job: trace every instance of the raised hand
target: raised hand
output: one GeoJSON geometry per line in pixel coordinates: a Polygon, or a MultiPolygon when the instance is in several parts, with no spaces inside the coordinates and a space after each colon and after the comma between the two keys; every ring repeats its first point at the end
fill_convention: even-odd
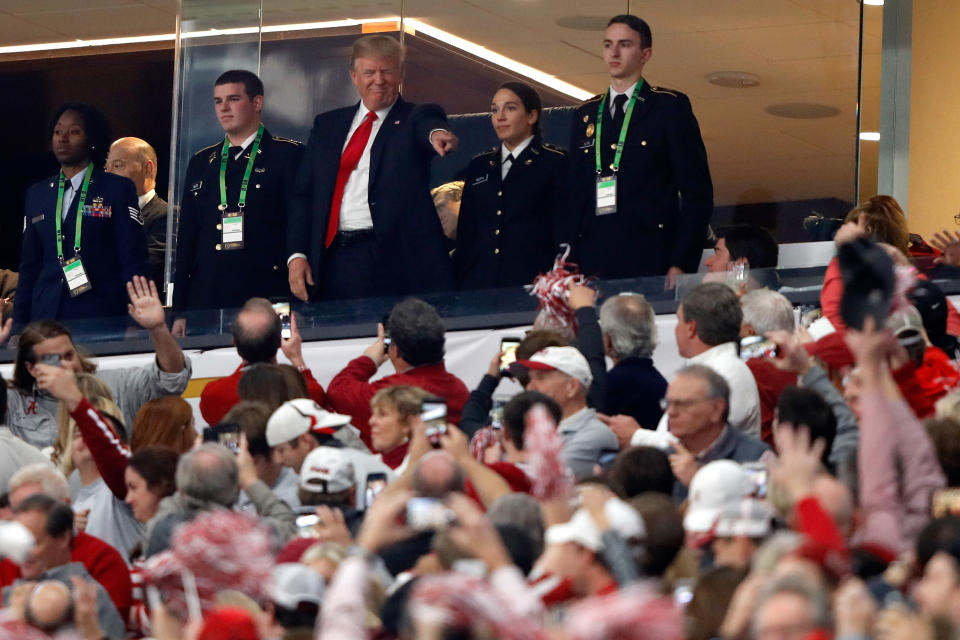
{"type": "Polygon", "coordinates": [[[130,300],[128,311],[131,317],[143,328],[150,331],[165,325],[165,316],[163,307],[154,282],[142,276],[134,276],[133,280],[127,283],[127,289],[130,300]]]}
{"type": "Polygon", "coordinates": [[[940,232],[935,233],[931,239],[930,244],[937,249],[943,252],[944,255],[936,258],[935,262],[951,266],[960,267],[960,232],[952,232],[945,229],[940,232]]]}

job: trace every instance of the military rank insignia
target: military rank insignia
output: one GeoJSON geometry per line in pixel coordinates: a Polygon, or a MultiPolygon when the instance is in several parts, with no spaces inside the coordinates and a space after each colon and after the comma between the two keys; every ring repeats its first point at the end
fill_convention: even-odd
{"type": "Polygon", "coordinates": [[[594,135],[595,129],[595,124],[591,123],[587,125],[585,135],[586,133],[586,137],[591,137],[594,135]]]}
{"type": "Polygon", "coordinates": [[[92,217],[105,218],[110,218],[112,215],[112,211],[110,206],[104,206],[102,197],[95,197],[89,205],[84,206],[83,215],[92,217]]]}

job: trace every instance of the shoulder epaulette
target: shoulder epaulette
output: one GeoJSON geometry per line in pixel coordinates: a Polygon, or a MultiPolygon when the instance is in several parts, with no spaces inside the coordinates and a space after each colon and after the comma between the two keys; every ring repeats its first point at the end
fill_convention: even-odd
{"type": "Polygon", "coordinates": [[[606,92],[600,94],[598,94],[588,99],[582,103],[584,105],[601,100],[606,94],[606,92]]]}
{"type": "Polygon", "coordinates": [[[564,148],[548,143],[543,143],[542,146],[544,150],[550,151],[558,154],[564,156],[568,155],[564,148]]]}
{"type": "Polygon", "coordinates": [[[282,142],[292,144],[296,146],[302,146],[302,142],[297,140],[279,136],[273,136],[273,140],[278,142],[282,142]]]}
{"type": "Polygon", "coordinates": [[[219,150],[222,146],[223,142],[221,141],[211,145],[207,147],[201,149],[194,154],[196,156],[201,156],[213,150],[219,150]]]}
{"type": "Polygon", "coordinates": [[[493,155],[497,153],[499,147],[493,147],[492,149],[486,150],[475,155],[472,159],[477,159],[489,155],[493,155]]]}
{"type": "Polygon", "coordinates": [[[661,87],[651,86],[651,91],[655,93],[664,94],[670,95],[674,97],[679,97],[677,92],[674,90],[668,89],[661,87]]]}

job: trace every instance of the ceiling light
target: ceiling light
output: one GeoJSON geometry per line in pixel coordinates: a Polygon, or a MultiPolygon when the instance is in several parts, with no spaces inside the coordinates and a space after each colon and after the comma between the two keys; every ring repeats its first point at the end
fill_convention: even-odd
{"type": "Polygon", "coordinates": [[[875,142],[880,140],[880,132],[861,131],[859,135],[859,139],[863,141],[871,141],[875,142]]]}
{"type": "Polygon", "coordinates": [[[748,88],[760,85],[760,77],[754,73],[735,71],[718,71],[707,74],[706,78],[712,84],[727,88],[748,88]]]}
{"type": "MultiPolygon", "coordinates": [[[[402,20],[398,17],[370,19],[349,19],[321,22],[313,22],[194,31],[181,31],[181,39],[191,39],[253,34],[313,30],[359,26],[366,32],[368,27],[380,31],[388,25],[394,30],[399,30],[402,23],[410,34],[418,30],[430,37],[511,71],[578,100],[584,100],[592,96],[590,92],[563,81],[555,76],[495,52],[483,46],[413,19],[402,20]]],[[[172,41],[176,38],[175,34],[158,34],[154,35],[134,36],[7,46],[0,47],[0,55],[31,52],[102,47],[131,44],[172,41]]]]}
{"type": "Polygon", "coordinates": [[[872,6],[883,6],[884,4],[884,0],[863,0],[863,4],[865,5],[872,6]]]}

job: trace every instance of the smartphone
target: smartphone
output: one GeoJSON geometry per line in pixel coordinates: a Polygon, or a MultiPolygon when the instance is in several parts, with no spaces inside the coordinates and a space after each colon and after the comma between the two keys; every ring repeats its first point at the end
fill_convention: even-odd
{"type": "Polygon", "coordinates": [[[495,429],[503,429],[503,418],[505,401],[501,399],[493,399],[493,405],[489,413],[490,426],[495,429]]]}
{"type": "Polygon", "coordinates": [[[748,336],[741,339],[740,344],[740,358],[745,361],[755,358],[772,357],[776,357],[778,353],[777,345],[773,342],[761,336],[748,336]]]}
{"type": "Polygon", "coordinates": [[[390,315],[386,313],[381,320],[382,325],[384,330],[384,346],[389,347],[392,342],[387,328],[390,315]]]}
{"type": "Polygon", "coordinates": [[[449,509],[438,498],[414,497],[407,500],[405,521],[406,525],[417,531],[444,529],[451,525],[455,518],[453,512],[449,509]]]}
{"type": "Polygon", "coordinates": [[[693,598],[693,581],[689,580],[679,580],[681,581],[676,581],[673,592],[674,602],[678,607],[683,608],[691,602],[693,598]]]}
{"type": "Polygon", "coordinates": [[[223,423],[204,429],[203,442],[214,442],[225,446],[235,453],[239,450],[240,438],[241,430],[239,425],[234,423],[223,423]]]}
{"type": "Polygon", "coordinates": [[[387,486],[387,477],[385,473],[371,473],[367,475],[365,494],[365,508],[369,509],[378,495],[387,486]]]}
{"type": "Polygon", "coordinates": [[[447,404],[445,400],[441,398],[428,398],[423,400],[421,407],[421,412],[420,417],[424,422],[426,427],[425,432],[428,439],[435,448],[440,446],[440,437],[447,432],[446,417],[447,419],[447,404]]]}
{"type": "Polygon", "coordinates": [[[291,326],[291,310],[289,302],[279,302],[272,305],[273,308],[279,317],[281,322],[281,335],[282,339],[290,339],[292,335],[291,326]]]}
{"type": "Polygon", "coordinates": [[[320,518],[314,513],[310,514],[298,515],[295,520],[297,528],[300,532],[301,537],[312,537],[315,533],[314,528],[320,518]]]}
{"type": "Polygon", "coordinates": [[[62,358],[60,354],[47,354],[40,356],[38,364],[41,364],[58,367],[61,366],[61,362],[62,358]]]}
{"type": "Polygon", "coordinates": [[[960,515],[960,489],[943,489],[934,493],[932,503],[932,514],[934,518],[938,518],[951,515],[960,515]]]}
{"type": "Polygon", "coordinates": [[[755,496],[761,499],[765,499],[767,495],[768,485],[768,471],[765,463],[761,462],[742,463],[742,468],[750,479],[755,488],[755,496]]]}
{"type": "Polygon", "coordinates": [[[500,369],[502,372],[508,370],[511,364],[516,363],[516,350],[521,341],[521,338],[511,337],[506,337],[501,340],[500,351],[500,369]]]}

